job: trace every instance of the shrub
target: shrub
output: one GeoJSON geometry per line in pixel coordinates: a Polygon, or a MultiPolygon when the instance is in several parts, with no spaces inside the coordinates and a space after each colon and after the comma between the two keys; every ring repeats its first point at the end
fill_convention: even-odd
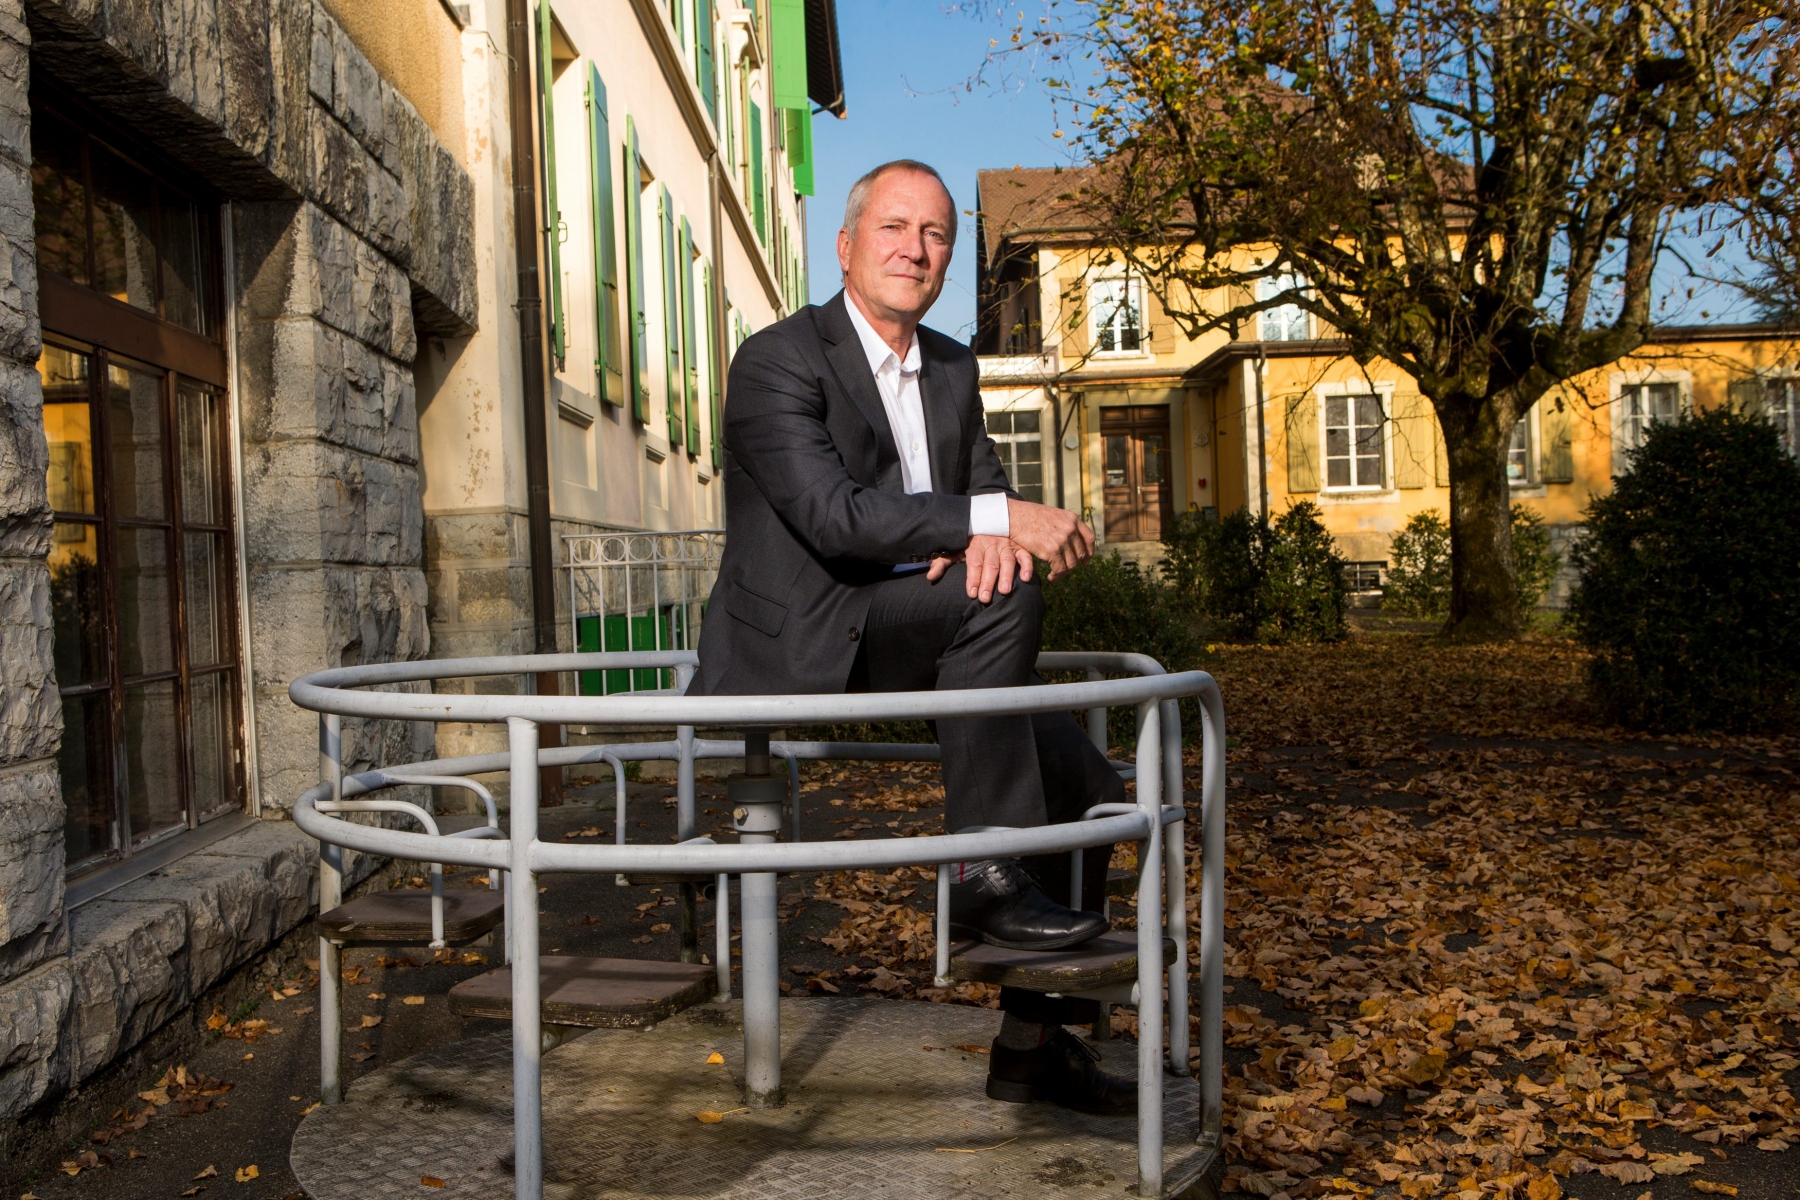
{"type": "MultiPolygon", "coordinates": [[[[1416,513],[1392,540],[1383,606],[1408,616],[1444,617],[1448,612],[1451,588],[1450,569],[1451,542],[1449,528],[1436,509],[1416,513]]],[[[1510,510],[1515,575],[1521,612],[1529,613],[1541,602],[1560,566],[1560,557],[1553,549],[1542,517],[1524,505],[1515,503],[1510,510]]]]}
{"type": "Polygon", "coordinates": [[[1164,587],[1136,563],[1124,559],[1115,551],[1111,556],[1094,558],[1085,566],[1044,587],[1045,613],[1042,644],[1044,650],[1136,652],[1150,655],[1172,672],[1196,667],[1201,657],[1201,643],[1164,587]]]}
{"type": "Polygon", "coordinates": [[[1570,601],[1569,619],[1578,638],[1593,652],[1590,679],[1609,716],[1628,724],[1675,731],[1706,728],[1738,730],[1776,725],[1792,717],[1800,681],[1800,467],[1785,453],[1773,428],[1762,419],[1720,410],[1651,427],[1611,494],[1590,503],[1586,537],[1572,556],[1580,578],[1570,601]]]}
{"type": "Polygon", "coordinates": [[[1302,501],[1277,520],[1274,525],[1241,509],[1219,520],[1191,513],[1177,519],[1165,541],[1165,573],[1177,609],[1205,621],[1211,635],[1227,639],[1279,642],[1329,641],[1345,637],[1347,594],[1343,573],[1345,564],[1313,503],[1302,501]]]}
{"type": "Polygon", "coordinates": [[[1415,513],[1392,541],[1382,605],[1406,615],[1421,617],[1442,617],[1447,613],[1450,593],[1450,535],[1448,527],[1436,509],[1415,513]]]}
{"type": "Polygon", "coordinates": [[[1314,503],[1307,501],[1295,505],[1276,520],[1267,545],[1261,587],[1261,619],[1257,631],[1258,640],[1269,642],[1318,642],[1342,640],[1346,635],[1347,585],[1343,574],[1347,564],[1322,520],[1322,513],[1314,503]]]}
{"type": "Polygon", "coordinates": [[[1521,613],[1529,614],[1541,603],[1561,564],[1561,558],[1552,547],[1549,534],[1541,515],[1521,504],[1514,504],[1511,509],[1511,537],[1517,592],[1521,613]]]}

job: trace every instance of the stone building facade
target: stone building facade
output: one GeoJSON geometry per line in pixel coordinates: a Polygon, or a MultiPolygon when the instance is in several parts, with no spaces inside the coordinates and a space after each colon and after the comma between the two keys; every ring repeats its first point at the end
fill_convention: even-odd
{"type": "MultiPolygon", "coordinates": [[[[540,255],[547,280],[545,365],[552,536],[610,528],[675,529],[722,524],[716,439],[726,363],[737,342],[806,300],[803,193],[810,191],[812,109],[843,115],[832,7],[756,0],[533,0],[529,54],[512,55],[504,0],[0,0],[0,531],[0,1158],[29,1115],[103,1070],[305,921],[316,905],[316,847],[285,818],[294,797],[318,780],[317,718],[287,700],[294,677],[336,665],[529,651],[535,633],[516,199],[511,68],[527,59],[540,255]]],[[[345,767],[394,764],[493,745],[492,730],[344,721],[345,767]]],[[[575,640],[564,587],[558,637],[575,640]]],[[[377,865],[349,856],[352,884],[377,865]]]]}

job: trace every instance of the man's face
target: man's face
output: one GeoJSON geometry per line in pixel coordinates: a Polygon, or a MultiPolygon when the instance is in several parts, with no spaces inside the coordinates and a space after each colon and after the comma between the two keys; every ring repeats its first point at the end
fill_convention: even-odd
{"type": "Polygon", "coordinates": [[[874,182],[855,230],[839,230],[838,255],[847,285],[877,317],[918,322],[940,294],[951,256],[954,221],[954,206],[945,188],[932,176],[914,170],[894,170],[883,175],[874,182]]]}

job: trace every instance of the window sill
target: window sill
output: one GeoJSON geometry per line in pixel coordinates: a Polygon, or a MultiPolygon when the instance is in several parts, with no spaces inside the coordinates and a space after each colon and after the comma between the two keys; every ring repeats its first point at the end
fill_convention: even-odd
{"type": "Polygon", "coordinates": [[[195,829],[165,839],[126,859],[76,877],[67,884],[65,895],[65,909],[71,911],[201,850],[255,823],[257,819],[246,813],[232,813],[214,819],[195,829]]]}

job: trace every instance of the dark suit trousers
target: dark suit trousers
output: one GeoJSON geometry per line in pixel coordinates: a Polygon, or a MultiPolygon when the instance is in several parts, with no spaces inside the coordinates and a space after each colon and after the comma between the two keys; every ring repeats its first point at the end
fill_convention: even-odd
{"type": "MultiPolygon", "coordinates": [[[[917,691],[1023,686],[1041,681],[1033,669],[1039,647],[1043,610],[1042,592],[1036,582],[1017,584],[1010,595],[997,594],[988,606],[967,597],[965,568],[958,563],[932,584],[921,570],[876,583],[849,686],[849,691],[917,691]]],[[[942,756],[947,832],[977,825],[1031,827],[1077,820],[1093,804],[1125,800],[1124,784],[1068,712],[1027,716],[948,718],[933,723],[942,756]]],[[[1091,1020],[1092,1002],[1060,1001],[1008,988],[1001,1006],[1030,1021],[1076,1023],[1091,1020]]],[[[1066,905],[1070,899],[1070,854],[1028,857],[1024,864],[1051,898],[1066,905]]],[[[1082,909],[1102,909],[1110,847],[1095,847],[1084,856],[1082,909]]]]}

